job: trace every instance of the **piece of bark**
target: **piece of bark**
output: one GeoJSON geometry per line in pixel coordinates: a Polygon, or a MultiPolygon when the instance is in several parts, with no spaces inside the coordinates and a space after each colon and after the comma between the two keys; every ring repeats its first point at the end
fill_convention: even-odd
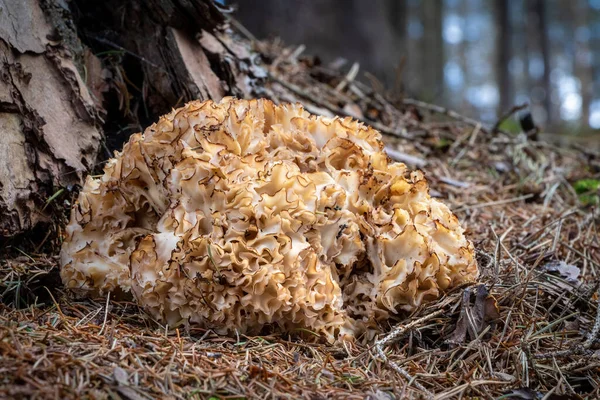
{"type": "Polygon", "coordinates": [[[204,99],[211,99],[216,101],[220,101],[224,94],[224,90],[219,79],[212,70],[208,59],[202,47],[198,41],[183,32],[173,28],[170,28],[167,33],[167,39],[171,46],[173,61],[173,68],[181,81],[182,87],[180,91],[189,90],[186,97],[204,99]]]}
{"type": "MultiPolygon", "coordinates": [[[[88,169],[94,164],[102,136],[98,121],[99,110],[82,79],[73,59],[71,50],[64,47],[53,26],[49,23],[39,1],[35,0],[12,1],[0,0],[0,123],[2,134],[0,138],[0,153],[2,160],[0,168],[0,236],[11,236],[31,228],[38,222],[50,218],[43,209],[46,200],[57,187],[80,183],[88,169]]],[[[45,1],[45,6],[53,2],[45,1]]]]}
{"type": "Polygon", "coordinates": [[[124,78],[119,90],[130,100],[131,118],[134,125],[145,126],[172,109],[194,99],[219,101],[223,96],[251,97],[252,81],[262,79],[266,74],[260,72],[260,68],[254,66],[253,55],[247,43],[239,43],[231,37],[232,33],[225,28],[225,17],[210,0],[131,0],[124,3],[119,0],[108,0],[101,2],[91,2],[83,0],[74,0],[78,18],[77,24],[82,33],[82,40],[96,52],[123,52],[122,59],[116,67],[124,78]],[[205,34],[210,36],[218,50],[213,47],[208,49],[199,41],[205,34]]]}

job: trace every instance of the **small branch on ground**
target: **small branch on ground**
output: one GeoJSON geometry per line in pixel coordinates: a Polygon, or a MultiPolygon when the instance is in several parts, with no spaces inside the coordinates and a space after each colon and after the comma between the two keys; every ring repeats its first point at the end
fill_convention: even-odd
{"type": "Polygon", "coordinates": [[[392,148],[386,146],[385,150],[389,157],[395,161],[397,161],[414,166],[418,168],[422,168],[427,165],[427,161],[421,157],[416,156],[408,154],[392,148]]]}
{"type": "MultiPolygon", "coordinates": [[[[433,104],[428,103],[418,100],[408,98],[402,99],[402,103],[406,105],[410,105],[433,112],[445,115],[458,121],[464,122],[466,124],[474,127],[481,126],[481,122],[477,121],[473,119],[462,115],[453,110],[449,109],[433,104]]],[[[490,130],[487,128],[482,128],[486,131],[490,130]]]]}
{"type": "Polygon", "coordinates": [[[600,333],[600,296],[598,296],[597,308],[596,313],[596,317],[594,325],[587,339],[584,343],[583,345],[584,349],[590,349],[594,342],[597,340],[600,333]]]}
{"type": "Polygon", "coordinates": [[[325,108],[338,115],[349,116],[371,126],[384,134],[404,139],[414,139],[414,137],[410,135],[403,129],[393,129],[382,124],[352,115],[349,114],[344,110],[336,106],[324,99],[319,99],[312,93],[310,93],[295,85],[279,77],[271,72],[268,73],[270,78],[292,92],[306,99],[310,100],[315,104],[321,107],[325,108]]]}
{"type": "Polygon", "coordinates": [[[519,111],[520,111],[524,109],[528,106],[527,102],[519,105],[515,105],[505,112],[492,127],[491,132],[494,133],[498,132],[499,128],[502,123],[508,119],[513,115],[519,111]]]}
{"type": "Polygon", "coordinates": [[[407,371],[394,362],[388,359],[383,349],[383,347],[395,342],[406,333],[420,325],[442,314],[444,310],[440,309],[426,316],[411,322],[405,325],[399,325],[384,338],[376,342],[375,347],[378,354],[384,362],[388,364],[393,369],[408,380],[409,384],[413,384],[415,387],[424,392],[427,398],[433,398],[434,395],[422,385],[407,371]]]}
{"type": "MultiPolygon", "coordinates": [[[[535,354],[533,358],[538,359],[545,359],[561,357],[566,357],[576,355],[584,355],[590,357],[592,357],[596,354],[590,349],[594,343],[598,340],[600,333],[600,297],[599,295],[597,307],[595,322],[593,327],[584,343],[575,345],[565,350],[561,350],[535,354]]],[[[582,360],[579,360],[574,363],[568,364],[564,368],[571,369],[580,364],[582,360]]]]}

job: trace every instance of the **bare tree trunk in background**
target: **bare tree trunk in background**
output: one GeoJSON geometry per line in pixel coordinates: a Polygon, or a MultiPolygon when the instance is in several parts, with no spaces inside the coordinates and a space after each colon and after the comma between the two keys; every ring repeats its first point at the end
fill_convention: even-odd
{"type": "Polygon", "coordinates": [[[495,0],[496,26],[496,49],[497,53],[496,72],[500,95],[499,110],[499,116],[512,106],[514,95],[513,84],[510,73],[509,66],[512,56],[512,28],[509,15],[509,0],[495,0]]]}
{"type": "Polygon", "coordinates": [[[553,116],[551,111],[552,107],[551,95],[552,89],[550,78],[551,69],[552,67],[550,57],[548,22],[546,4],[544,0],[536,0],[536,6],[539,17],[539,34],[541,42],[541,50],[544,67],[543,80],[543,87],[545,91],[544,106],[548,115],[547,121],[550,125],[553,121],[553,116]]]}
{"type": "MultiPolygon", "coordinates": [[[[590,113],[590,106],[593,94],[593,81],[592,55],[590,47],[590,41],[575,37],[575,74],[579,79],[581,84],[582,110],[582,125],[585,126],[588,124],[590,113]]],[[[578,0],[574,2],[575,12],[575,21],[576,29],[589,27],[589,20],[587,2],[583,0],[578,0]]]]}
{"type": "Polygon", "coordinates": [[[409,37],[407,48],[407,85],[409,93],[417,93],[426,101],[440,101],[443,94],[444,86],[444,44],[442,36],[442,21],[443,3],[435,0],[425,0],[421,2],[409,2],[406,12],[411,17],[412,31],[413,36],[409,37]],[[417,28],[420,32],[417,36],[417,28]]]}
{"type": "MultiPolygon", "coordinates": [[[[472,84],[471,80],[470,65],[468,58],[467,50],[468,44],[465,40],[461,40],[458,45],[459,63],[463,76],[463,83],[462,87],[466,88],[472,84]]],[[[461,97],[462,102],[453,106],[462,109],[468,109],[470,106],[464,94],[461,97]]],[[[459,7],[459,14],[463,16],[467,15],[468,6],[466,1],[461,1],[459,7]]]]}
{"type": "Polygon", "coordinates": [[[511,20],[512,24],[511,28],[512,32],[511,44],[513,56],[515,60],[514,69],[514,73],[511,77],[514,94],[516,102],[523,102],[523,98],[527,95],[529,89],[528,86],[527,68],[528,62],[528,45],[525,39],[527,32],[527,18],[526,5],[523,0],[509,1],[509,15],[511,15],[511,20]]]}
{"type": "MultiPolygon", "coordinates": [[[[528,52],[530,57],[529,63],[538,58],[541,58],[543,65],[543,74],[540,80],[535,77],[529,76],[530,85],[529,90],[530,95],[539,92],[533,90],[536,88],[543,88],[545,95],[541,102],[536,99],[532,100],[533,108],[541,106],[546,110],[547,116],[547,123],[551,124],[558,118],[554,115],[557,111],[552,107],[550,77],[551,63],[549,53],[546,4],[545,0],[526,0],[525,3],[527,7],[527,29],[526,31],[528,52]]],[[[529,67],[527,73],[531,73],[529,67]]]]}
{"type": "Polygon", "coordinates": [[[406,1],[388,0],[386,7],[389,11],[388,16],[390,25],[393,32],[393,39],[394,47],[398,50],[399,56],[399,63],[397,67],[393,90],[395,95],[398,95],[405,92],[404,91],[406,69],[407,49],[408,40],[406,27],[408,22],[407,13],[406,1]]]}
{"type": "Polygon", "coordinates": [[[105,133],[109,142],[113,139],[113,147],[119,147],[133,130],[139,130],[176,105],[195,98],[219,100],[225,94],[248,96],[255,78],[260,78],[248,50],[236,42],[221,27],[225,18],[209,0],[110,0],[99,2],[76,0],[67,3],[61,0],[0,0],[0,175],[0,236],[11,236],[32,228],[38,222],[50,219],[52,207],[47,202],[59,188],[82,183],[83,176],[94,166],[105,133]]]}
{"type": "MultiPolygon", "coordinates": [[[[593,80],[590,84],[593,98],[592,101],[600,101],[600,35],[593,35],[592,33],[589,43],[591,54],[591,60],[590,58],[591,65],[590,67],[593,80]]],[[[590,30],[592,25],[600,26],[600,12],[594,12],[589,18],[590,30]]]]}
{"type": "Polygon", "coordinates": [[[417,2],[411,2],[406,5],[406,10],[409,21],[407,25],[408,29],[408,36],[406,58],[406,69],[405,76],[406,88],[409,95],[413,93],[422,93],[423,86],[425,79],[422,69],[424,63],[423,59],[424,55],[423,46],[425,25],[420,12],[421,5],[417,2]],[[420,36],[417,35],[419,27],[421,32],[420,36]]]}
{"type": "Polygon", "coordinates": [[[265,39],[274,36],[280,37],[289,46],[305,45],[308,54],[317,55],[323,62],[328,63],[342,57],[351,62],[360,62],[361,72],[368,71],[379,78],[387,87],[394,82],[394,68],[400,60],[400,50],[394,42],[395,36],[391,23],[391,18],[387,0],[372,2],[361,0],[331,1],[317,0],[257,0],[253,1],[247,0],[237,2],[238,10],[234,16],[259,39],[265,39]]]}
{"type": "Polygon", "coordinates": [[[442,35],[442,25],[443,3],[437,0],[423,0],[422,5],[424,28],[424,38],[422,51],[423,55],[422,59],[423,63],[421,71],[423,71],[425,78],[423,90],[428,100],[433,101],[440,102],[443,96],[444,82],[444,43],[442,35]]]}

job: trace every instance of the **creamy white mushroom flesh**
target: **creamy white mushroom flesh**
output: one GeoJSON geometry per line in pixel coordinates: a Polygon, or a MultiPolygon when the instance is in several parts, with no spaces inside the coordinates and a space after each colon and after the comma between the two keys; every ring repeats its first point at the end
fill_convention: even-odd
{"type": "Polygon", "coordinates": [[[61,253],[61,276],[66,286],[76,292],[96,295],[116,290],[130,292],[151,316],[172,326],[185,320],[222,333],[244,332],[257,333],[269,323],[282,330],[309,329],[331,342],[376,331],[378,323],[403,310],[413,310],[424,302],[438,298],[448,288],[476,278],[478,271],[472,243],[465,238],[462,227],[447,206],[429,196],[427,183],[421,171],[409,171],[404,164],[392,162],[384,152],[381,136],[377,131],[350,118],[314,117],[297,104],[275,105],[267,100],[238,100],[226,97],[220,103],[195,101],[171,112],[141,134],[133,135],[120,153],[108,162],[100,178],[88,177],[72,211],[61,253]]]}

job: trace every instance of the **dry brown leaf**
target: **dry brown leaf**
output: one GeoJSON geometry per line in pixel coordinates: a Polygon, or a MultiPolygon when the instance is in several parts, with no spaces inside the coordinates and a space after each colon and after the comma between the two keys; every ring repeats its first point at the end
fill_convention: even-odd
{"type": "Polygon", "coordinates": [[[464,342],[468,333],[470,340],[475,340],[479,335],[491,322],[500,317],[500,313],[495,298],[489,294],[489,291],[484,284],[477,285],[475,303],[472,307],[471,302],[471,287],[466,288],[463,293],[460,316],[457,322],[456,328],[446,342],[452,344],[460,344],[464,342]]]}
{"type": "Polygon", "coordinates": [[[562,277],[569,282],[573,283],[577,283],[580,275],[580,270],[577,266],[565,263],[564,261],[552,260],[543,265],[543,270],[553,273],[558,273],[562,277]]]}

